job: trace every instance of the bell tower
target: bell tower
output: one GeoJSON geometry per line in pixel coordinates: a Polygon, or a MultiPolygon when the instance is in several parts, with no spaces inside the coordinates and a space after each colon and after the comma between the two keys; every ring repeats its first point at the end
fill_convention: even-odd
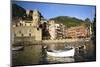
{"type": "Polygon", "coordinates": [[[32,18],[33,16],[33,20],[32,24],[34,24],[34,26],[38,26],[37,25],[40,21],[40,14],[38,10],[34,10],[33,13],[32,18]]]}
{"type": "Polygon", "coordinates": [[[40,28],[38,31],[37,27],[38,29],[38,24],[40,23],[41,19],[41,15],[39,11],[38,10],[34,10],[32,16],[32,20],[33,18],[32,23],[35,28],[34,29],[35,40],[40,41],[42,40],[42,32],[40,28]]]}

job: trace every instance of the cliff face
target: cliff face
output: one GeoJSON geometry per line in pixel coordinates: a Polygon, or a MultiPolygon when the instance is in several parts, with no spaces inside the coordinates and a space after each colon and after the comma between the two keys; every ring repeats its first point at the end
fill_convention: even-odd
{"type": "Polygon", "coordinates": [[[12,4],[12,11],[11,9],[12,13],[12,18],[17,17],[21,17],[25,15],[26,11],[25,9],[16,4],[12,4]]]}

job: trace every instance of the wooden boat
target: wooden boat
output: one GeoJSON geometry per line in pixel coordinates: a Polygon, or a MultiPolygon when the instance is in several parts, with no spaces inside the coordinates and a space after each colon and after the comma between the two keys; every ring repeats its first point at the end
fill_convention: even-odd
{"type": "Polygon", "coordinates": [[[47,50],[47,54],[48,56],[57,57],[73,57],[75,52],[75,49],[73,48],[68,48],[64,50],[47,50]]]}
{"type": "Polygon", "coordinates": [[[25,48],[22,46],[18,46],[16,47],[12,47],[12,50],[15,51],[23,50],[25,48]]]}

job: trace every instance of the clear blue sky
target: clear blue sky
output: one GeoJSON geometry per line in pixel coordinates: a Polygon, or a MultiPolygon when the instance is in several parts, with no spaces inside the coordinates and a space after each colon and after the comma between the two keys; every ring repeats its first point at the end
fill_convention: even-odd
{"type": "Polygon", "coordinates": [[[59,16],[66,16],[75,17],[83,20],[87,18],[88,18],[92,21],[95,15],[94,16],[95,12],[95,6],[88,6],[84,5],[86,6],[78,5],[64,4],[58,4],[52,3],[48,3],[34,2],[20,1],[14,1],[11,3],[14,3],[22,7],[27,10],[27,9],[30,10],[38,9],[44,17],[44,18],[48,19],[59,16]]]}

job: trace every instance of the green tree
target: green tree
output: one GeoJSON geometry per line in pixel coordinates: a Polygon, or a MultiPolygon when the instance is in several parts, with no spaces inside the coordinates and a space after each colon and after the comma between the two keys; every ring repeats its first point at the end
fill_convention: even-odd
{"type": "Polygon", "coordinates": [[[87,18],[83,21],[85,21],[85,26],[89,28],[91,24],[91,22],[89,18],[87,18]]]}
{"type": "Polygon", "coordinates": [[[89,18],[87,18],[86,17],[85,22],[91,22],[89,18]]]}

